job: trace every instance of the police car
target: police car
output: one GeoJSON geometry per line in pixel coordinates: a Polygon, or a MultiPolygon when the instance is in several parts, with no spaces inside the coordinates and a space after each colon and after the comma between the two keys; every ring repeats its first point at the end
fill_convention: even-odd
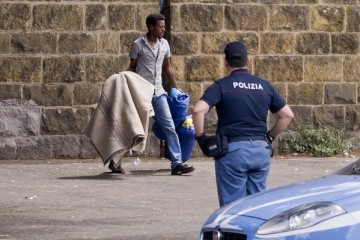
{"type": "Polygon", "coordinates": [[[271,189],[233,202],[221,208],[208,218],[201,230],[198,240],[320,240],[360,240],[360,159],[333,174],[299,183],[271,189]]]}

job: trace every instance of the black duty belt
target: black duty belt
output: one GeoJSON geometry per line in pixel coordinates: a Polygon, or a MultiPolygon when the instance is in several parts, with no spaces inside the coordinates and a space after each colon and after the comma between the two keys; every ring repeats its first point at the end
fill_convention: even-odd
{"type": "Polygon", "coordinates": [[[244,141],[257,140],[262,140],[266,141],[266,137],[264,136],[238,136],[236,137],[228,137],[228,142],[244,141]]]}

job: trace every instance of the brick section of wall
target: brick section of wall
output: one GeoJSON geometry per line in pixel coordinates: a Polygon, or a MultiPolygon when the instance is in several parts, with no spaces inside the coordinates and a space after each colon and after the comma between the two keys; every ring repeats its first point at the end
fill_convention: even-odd
{"type": "MultiPolygon", "coordinates": [[[[160,12],[159,0],[116,1],[112,0],[5,0],[0,3],[0,159],[94,158],[99,156],[89,140],[81,133],[98,101],[103,83],[110,75],[127,69],[129,63],[128,54],[132,42],[146,32],[145,19],[150,12],[160,12]]],[[[360,135],[353,133],[359,129],[360,120],[360,0],[354,0],[192,0],[169,0],[166,7],[168,38],[172,51],[172,62],[180,87],[191,95],[190,112],[193,105],[212,82],[226,74],[223,64],[223,50],[226,42],[240,40],[248,46],[251,62],[250,68],[253,73],[272,82],[294,110],[295,116],[290,128],[309,122],[316,126],[336,127],[344,123],[354,137],[360,135]]],[[[144,156],[159,156],[158,140],[150,133],[144,156]]],[[[216,112],[212,109],[205,122],[207,131],[214,131],[217,119],[216,112]]],[[[202,155],[196,145],[192,156],[202,155]]]]}

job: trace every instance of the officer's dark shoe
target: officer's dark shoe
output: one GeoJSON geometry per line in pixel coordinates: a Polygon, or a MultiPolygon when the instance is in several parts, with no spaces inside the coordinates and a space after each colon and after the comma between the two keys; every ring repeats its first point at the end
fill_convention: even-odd
{"type": "Polygon", "coordinates": [[[120,165],[117,167],[114,166],[114,162],[115,161],[111,160],[108,166],[112,173],[125,174],[125,170],[123,169],[121,165],[120,165]]]}
{"type": "Polygon", "coordinates": [[[172,175],[180,175],[189,173],[194,171],[196,169],[192,166],[188,166],[187,164],[182,163],[177,165],[176,166],[176,167],[172,169],[171,174],[172,175]]]}

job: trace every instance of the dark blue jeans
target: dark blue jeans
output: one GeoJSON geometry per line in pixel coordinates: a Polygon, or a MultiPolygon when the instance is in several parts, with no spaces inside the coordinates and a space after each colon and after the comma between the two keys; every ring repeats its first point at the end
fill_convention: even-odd
{"type": "Polygon", "coordinates": [[[181,149],[178,136],[175,127],[170,110],[167,100],[167,96],[168,95],[164,94],[160,96],[153,96],[152,103],[155,114],[154,119],[157,123],[165,137],[165,141],[167,142],[169,159],[171,162],[171,167],[173,168],[178,164],[182,163],[181,149]]]}

